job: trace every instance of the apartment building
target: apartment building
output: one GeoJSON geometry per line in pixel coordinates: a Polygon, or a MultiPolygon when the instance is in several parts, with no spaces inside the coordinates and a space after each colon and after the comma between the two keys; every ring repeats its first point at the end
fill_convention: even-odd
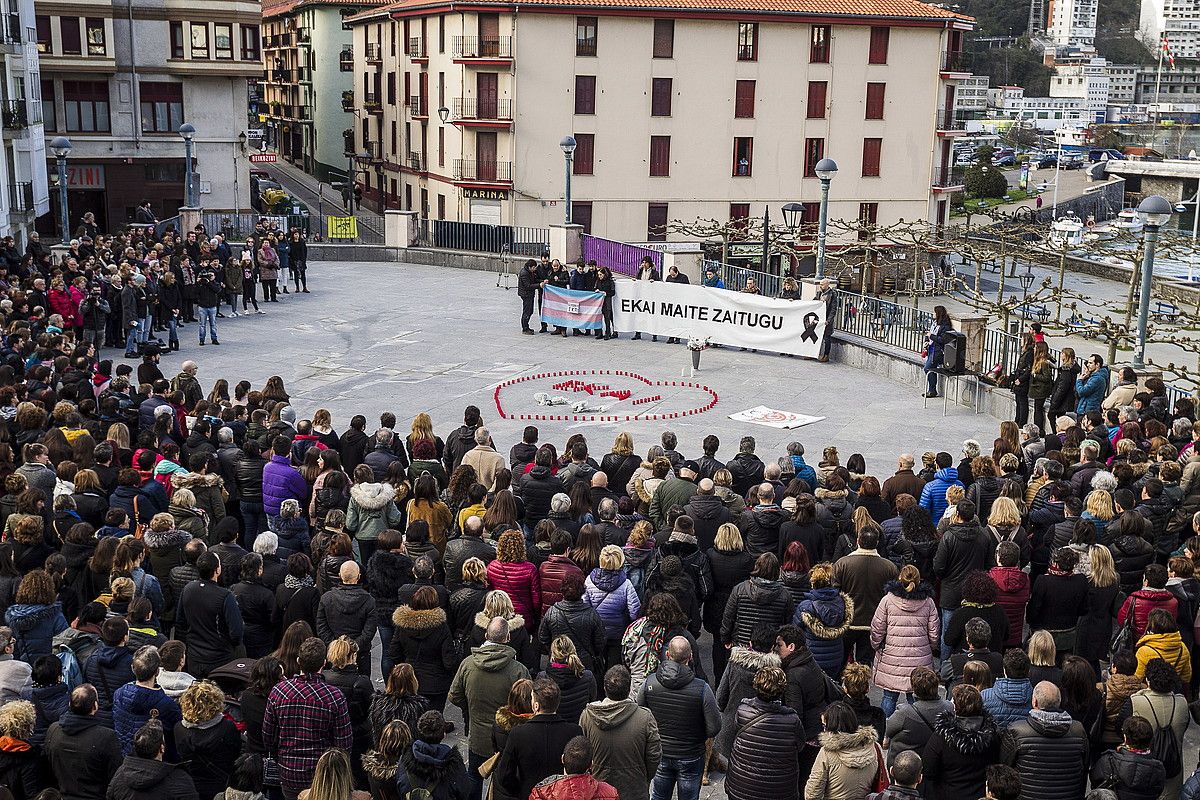
{"type": "Polygon", "coordinates": [[[350,26],[345,21],[363,9],[381,4],[382,0],[347,3],[342,0],[287,0],[263,5],[263,41],[266,71],[260,106],[265,117],[268,146],[275,148],[282,157],[323,181],[344,180],[350,167],[345,151],[343,134],[355,117],[350,26]]]}
{"type": "Polygon", "coordinates": [[[982,116],[987,113],[990,78],[986,75],[973,75],[968,78],[959,82],[955,96],[955,110],[965,115],[982,116]]]}
{"type": "Polygon", "coordinates": [[[952,139],[967,127],[955,109],[957,83],[970,77],[962,52],[964,33],[974,25],[969,18],[912,0],[871,0],[815,11],[809,0],[784,0],[759,9],[733,2],[630,0],[618,10],[597,0],[535,0],[517,5],[503,0],[483,0],[457,11],[433,0],[403,0],[353,17],[356,120],[348,144],[361,153],[359,182],[369,203],[412,210],[434,219],[540,226],[564,221],[564,157],[558,142],[569,133],[578,142],[572,160],[572,219],[597,234],[630,241],[663,239],[669,220],[738,220],[790,202],[804,203],[808,221],[816,218],[820,189],[814,166],[823,156],[837,160],[840,169],[831,187],[830,216],[891,222],[900,218],[947,220],[949,194],[962,185],[952,166],[952,139]]]}
{"type": "Polygon", "coordinates": [[[1135,104],[1167,103],[1176,104],[1194,104],[1200,102],[1200,65],[1177,63],[1174,68],[1168,69],[1164,66],[1160,76],[1155,68],[1139,68],[1136,74],[1135,104]]]}
{"type": "Polygon", "coordinates": [[[1098,0],[1049,0],[1047,36],[1055,45],[1062,46],[1092,47],[1096,36],[1098,9],[1098,0]]]}
{"type": "Polygon", "coordinates": [[[1155,43],[1165,34],[1176,58],[1194,59],[1200,57],[1200,0],[1141,0],[1140,31],[1145,41],[1155,43]]]}
{"type": "Polygon", "coordinates": [[[44,153],[44,140],[41,118],[39,62],[35,34],[35,18],[32,0],[4,0],[0,5],[0,145],[0,236],[12,236],[23,246],[36,218],[49,210],[48,189],[44,153]]]}
{"type": "Polygon", "coordinates": [[[1139,67],[1132,65],[1123,65],[1109,64],[1107,68],[1110,83],[1108,104],[1120,106],[1130,105],[1134,103],[1136,91],[1136,78],[1139,67]]]}
{"type": "Polygon", "coordinates": [[[1068,98],[1080,100],[1096,121],[1103,121],[1110,101],[1111,79],[1107,63],[1103,58],[1093,58],[1069,62],[1056,62],[1055,72],[1050,81],[1049,94],[1050,98],[1068,98]]]}
{"type": "MultiPolygon", "coordinates": [[[[68,205],[73,228],[85,212],[93,212],[102,229],[114,230],[132,219],[138,202],[148,199],[161,219],[174,215],[185,202],[185,143],[177,131],[185,120],[194,126],[194,178],[198,204],[212,209],[245,209],[250,205],[246,140],[248,79],[262,76],[261,7],[252,0],[212,0],[196,6],[178,1],[132,0],[129,6],[94,0],[35,0],[37,48],[41,64],[40,109],[46,139],[67,135],[73,146],[68,165],[68,205]]],[[[50,192],[53,214],[38,220],[39,229],[48,234],[57,230],[58,190],[50,192]]],[[[53,155],[48,155],[52,185],[58,186],[53,155]]]]}

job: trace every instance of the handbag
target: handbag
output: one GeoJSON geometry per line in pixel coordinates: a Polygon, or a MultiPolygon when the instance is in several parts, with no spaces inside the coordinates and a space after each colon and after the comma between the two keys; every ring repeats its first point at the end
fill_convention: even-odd
{"type": "Polygon", "coordinates": [[[890,784],[890,780],[883,751],[879,744],[875,743],[874,745],[877,757],[877,771],[872,786],[872,792],[877,793],[881,792],[887,789],[890,784]]]}
{"type": "Polygon", "coordinates": [[[477,770],[480,777],[486,780],[491,776],[498,762],[500,754],[499,753],[495,753],[491,756],[480,765],[477,770]]]}
{"type": "Polygon", "coordinates": [[[143,539],[145,532],[145,526],[140,520],[140,513],[138,509],[137,496],[133,496],[133,507],[133,534],[135,539],[143,539]]]}
{"type": "Polygon", "coordinates": [[[1122,651],[1131,649],[1135,641],[1135,632],[1134,623],[1136,612],[1136,598],[1130,597],[1130,608],[1125,621],[1118,629],[1111,638],[1109,652],[1110,656],[1122,651]]]}

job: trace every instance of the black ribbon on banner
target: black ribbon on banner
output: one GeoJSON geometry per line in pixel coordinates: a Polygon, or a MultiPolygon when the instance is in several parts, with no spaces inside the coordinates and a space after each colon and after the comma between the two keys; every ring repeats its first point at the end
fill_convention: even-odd
{"type": "Polygon", "coordinates": [[[815,331],[819,322],[819,316],[815,313],[807,313],[803,319],[804,331],[800,338],[803,341],[819,342],[819,337],[815,331]]]}

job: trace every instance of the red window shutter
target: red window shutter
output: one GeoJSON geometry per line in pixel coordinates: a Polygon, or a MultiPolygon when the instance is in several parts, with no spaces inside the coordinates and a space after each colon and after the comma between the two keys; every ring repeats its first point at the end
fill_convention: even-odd
{"type": "Polygon", "coordinates": [[[808,119],[824,119],[826,115],[827,92],[828,84],[826,81],[808,81],[807,116],[808,119]]]}
{"type": "Polygon", "coordinates": [[[812,25],[810,36],[810,63],[830,63],[830,48],[831,26],[827,25],[812,25]]]}
{"type": "Polygon", "coordinates": [[[573,175],[593,175],[594,145],[594,134],[589,133],[585,134],[575,133],[576,149],[573,162],[573,175]]]}
{"type": "Polygon", "coordinates": [[[866,111],[865,118],[871,120],[879,120],[884,118],[885,95],[886,83],[876,83],[872,82],[867,84],[866,95],[866,111]]]}
{"type": "Polygon", "coordinates": [[[870,33],[869,59],[868,64],[887,64],[890,31],[889,27],[872,27],[870,33]]]}
{"type": "Polygon", "coordinates": [[[647,226],[647,241],[666,241],[666,229],[668,221],[668,203],[649,203],[648,207],[647,226]]]}
{"type": "Polygon", "coordinates": [[[878,177],[880,174],[880,167],[882,140],[881,138],[864,138],[863,143],[862,177],[878,177]]]}
{"type": "Polygon", "coordinates": [[[575,114],[595,114],[595,96],[596,76],[577,75],[575,79],[575,114]]]}
{"type": "Polygon", "coordinates": [[[671,136],[650,136],[650,176],[670,176],[670,150],[671,136]]]}
{"type": "Polygon", "coordinates": [[[754,118],[756,80],[739,80],[736,82],[735,115],[736,118],[754,118]]]}
{"type": "Polygon", "coordinates": [[[816,173],[815,169],[816,165],[824,156],[824,138],[807,138],[805,141],[805,160],[804,177],[816,177],[816,173]]]}
{"type": "Polygon", "coordinates": [[[673,50],[674,20],[658,19],[654,21],[653,58],[673,58],[673,50]]]}
{"type": "Polygon", "coordinates": [[[672,78],[652,78],[652,101],[651,116],[658,116],[662,117],[671,116],[672,100],[672,78]]]}

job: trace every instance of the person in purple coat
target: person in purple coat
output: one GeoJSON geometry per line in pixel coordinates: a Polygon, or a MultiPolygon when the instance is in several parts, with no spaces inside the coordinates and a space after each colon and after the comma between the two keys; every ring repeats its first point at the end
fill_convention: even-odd
{"type": "Polygon", "coordinates": [[[282,502],[289,499],[294,499],[304,504],[307,486],[299,471],[291,465],[289,453],[292,445],[286,437],[277,436],[272,443],[272,457],[263,469],[262,493],[264,513],[270,518],[279,516],[282,502]]]}

